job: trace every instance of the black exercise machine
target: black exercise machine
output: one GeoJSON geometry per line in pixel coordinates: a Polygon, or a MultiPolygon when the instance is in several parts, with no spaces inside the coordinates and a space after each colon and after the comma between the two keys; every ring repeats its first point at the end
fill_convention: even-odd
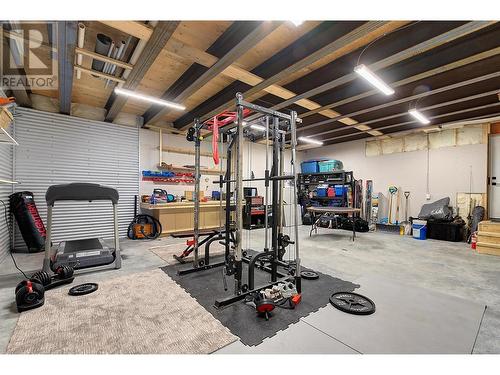
{"type": "Polygon", "coordinates": [[[79,269],[95,267],[112,267],[117,269],[121,267],[121,260],[119,244],[118,221],[118,216],[117,207],[119,198],[119,194],[117,190],[113,188],[91,183],[72,183],[68,184],[54,185],[49,187],[46,193],[47,211],[47,224],[45,244],[45,254],[42,271],[49,272],[57,269],[61,266],[72,266],[75,270],[79,269]],[[114,237],[114,248],[108,247],[102,239],[97,238],[63,241],[53,251],[51,242],[52,226],[52,213],[55,202],[60,201],[103,201],[101,200],[111,201],[113,209],[114,237]]]}
{"type": "MultiPolygon", "coordinates": [[[[292,283],[297,292],[301,294],[301,274],[298,238],[297,188],[296,149],[296,123],[300,121],[293,110],[289,115],[255,105],[245,101],[239,92],[236,96],[236,113],[223,113],[224,119],[220,121],[230,125],[223,129],[221,141],[225,140],[228,144],[226,152],[227,158],[226,173],[215,182],[221,188],[226,187],[225,206],[225,229],[203,243],[199,242],[198,218],[199,200],[196,189],[199,189],[200,172],[199,168],[201,133],[201,129],[208,127],[207,122],[203,123],[196,118],[193,127],[188,130],[187,140],[195,142],[195,213],[193,250],[195,259],[191,268],[180,270],[179,275],[206,270],[222,266],[224,289],[227,290],[226,276],[234,276],[234,296],[215,300],[215,307],[220,308],[245,299],[249,296],[258,294],[262,291],[281,283],[292,283]],[[263,251],[253,255],[242,250],[243,221],[242,217],[244,192],[243,181],[264,181],[266,186],[265,219],[266,242],[263,251]],[[272,169],[268,170],[267,161],[268,146],[266,146],[266,168],[264,177],[244,179],[242,174],[244,129],[243,116],[252,111],[265,117],[266,143],[272,143],[272,169]],[[294,242],[288,236],[282,233],[282,197],[283,181],[292,181],[294,200],[294,242]],[[210,241],[220,240],[225,247],[224,261],[207,265],[210,241]],[[291,134],[292,176],[283,174],[285,136],[289,130],[291,134]],[[267,223],[268,211],[267,199],[269,185],[272,190],[272,206],[271,247],[268,246],[268,227],[267,223]],[[264,285],[255,286],[255,267],[270,274],[270,282],[264,285]],[[286,262],[282,259],[289,244],[295,244],[294,260],[286,262]],[[205,259],[201,264],[198,258],[198,248],[205,242],[205,259]],[[248,282],[243,284],[243,263],[248,264],[248,282]],[[236,219],[233,224],[231,214],[234,210],[236,219]],[[232,173],[233,169],[236,175],[233,180],[232,173]]],[[[210,123],[213,137],[218,137],[217,115],[210,123]]],[[[259,303],[259,309],[265,304],[259,303]]]]}

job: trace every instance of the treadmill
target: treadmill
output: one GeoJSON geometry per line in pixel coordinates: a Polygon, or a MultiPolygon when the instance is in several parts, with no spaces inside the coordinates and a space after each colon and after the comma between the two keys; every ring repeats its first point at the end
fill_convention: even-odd
{"type": "Polygon", "coordinates": [[[47,212],[47,225],[46,230],[45,253],[43,264],[43,271],[49,272],[54,271],[60,266],[65,265],[73,267],[75,270],[96,267],[116,268],[117,269],[121,268],[121,260],[119,244],[118,221],[117,209],[119,194],[117,190],[113,188],[91,183],[70,183],[70,184],[51,185],[46,192],[47,212]],[[55,202],[60,201],[100,201],[108,200],[112,202],[114,223],[114,248],[108,247],[102,239],[96,238],[62,241],[58,247],[51,248],[52,213],[55,202]]]}

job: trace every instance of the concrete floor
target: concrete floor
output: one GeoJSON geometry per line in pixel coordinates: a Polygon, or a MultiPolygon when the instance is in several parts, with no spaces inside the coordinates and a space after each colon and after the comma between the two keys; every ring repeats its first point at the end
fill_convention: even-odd
{"type": "MultiPolygon", "coordinates": [[[[500,353],[500,257],[476,254],[465,243],[454,243],[432,240],[420,241],[407,237],[383,233],[358,233],[355,243],[350,240],[351,232],[339,230],[320,229],[317,235],[309,236],[309,227],[303,226],[299,228],[301,256],[303,264],[316,270],[347,280],[354,280],[364,275],[375,275],[408,285],[415,285],[488,305],[475,346],[474,353],[500,353]]],[[[78,282],[97,281],[112,277],[148,270],[163,266],[165,262],[147,250],[151,247],[180,241],[172,238],[163,239],[147,242],[123,240],[122,244],[123,264],[122,269],[87,273],[78,276],[78,282]]],[[[14,304],[14,286],[23,279],[14,268],[11,261],[9,257],[0,267],[0,352],[4,353],[18,316],[14,304]]],[[[41,266],[42,254],[16,254],[16,259],[23,270],[34,271],[41,266]]],[[[262,248],[264,243],[263,230],[255,230],[244,236],[244,241],[252,248],[257,249],[262,248]]]]}

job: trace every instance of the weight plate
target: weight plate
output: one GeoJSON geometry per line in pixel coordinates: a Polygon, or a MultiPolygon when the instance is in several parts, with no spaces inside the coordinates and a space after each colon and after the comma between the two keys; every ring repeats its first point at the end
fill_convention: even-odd
{"type": "Polygon", "coordinates": [[[376,308],[374,302],[369,298],[356,293],[346,292],[341,292],[335,293],[330,297],[330,303],[336,308],[344,312],[356,315],[369,315],[375,312],[376,308]]]}
{"type": "Polygon", "coordinates": [[[319,274],[313,271],[302,271],[301,273],[301,277],[307,280],[315,280],[319,278],[319,274]]]}
{"type": "Polygon", "coordinates": [[[98,284],[94,283],[84,283],[86,284],[81,284],[73,287],[69,290],[68,294],[73,296],[77,296],[89,294],[94,292],[99,289],[98,288],[98,284]]]}

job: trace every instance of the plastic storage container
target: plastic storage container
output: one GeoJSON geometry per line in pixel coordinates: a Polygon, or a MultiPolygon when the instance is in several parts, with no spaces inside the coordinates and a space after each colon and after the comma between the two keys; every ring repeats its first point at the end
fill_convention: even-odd
{"type": "Polygon", "coordinates": [[[426,240],[427,236],[427,221],[423,220],[413,220],[412,228],[413,232],[413,238],[420,240],[426,240]]]}
{"type": "Polygon", "coordinates": [[[341,161],[337,160],[328,160],[324,161],[320,161],[318,162],[318,166],[319,172],[330,172],[343,169],[343,164],[341,161]]]}
{"type": "Polygon", "coordinates": [[[335,195],[338,196],[343,196],[344,192],[344,186],[342,185],[335,185],[335,195]]]}
{"type": "Polygon", "coordinates": [[[326,187],[319,187],[315,190],[317,191],[317,196],[320,197],[327,197],[327,192],[328,188],[326,187]]]}
{"type": "Polygon", "coordinates": [[[456,223],[428,221],[427,224],[427,238],[432,239],[448,241],[454,242],[458,242],[463,241],[464,237],[464,224],[458,224],[456,223]]]}
{"type": "Polygon", "coordinates": [[[301,163],[301,169],[302,173],[318,173],[319,171],[318,165],[318,161],[314,160],[309,160],[311,161],[305,161],[301,163]]]}

